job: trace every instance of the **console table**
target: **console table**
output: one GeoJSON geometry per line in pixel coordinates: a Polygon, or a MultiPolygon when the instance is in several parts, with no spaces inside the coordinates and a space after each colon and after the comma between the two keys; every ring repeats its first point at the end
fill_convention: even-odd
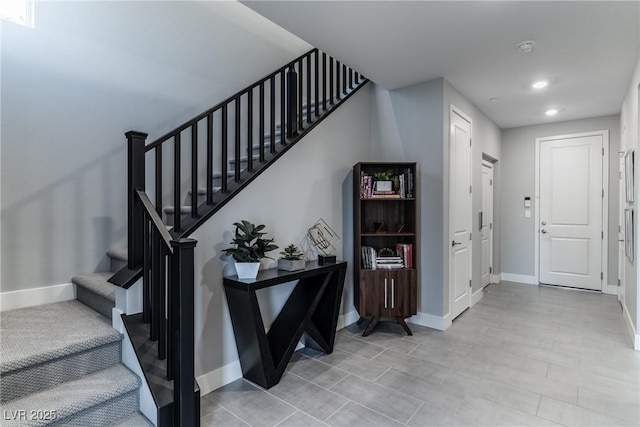
{"type": "Polygon", "coordinates": [[[238,279],[237,275],[224,277],[223,282],[244,378],[268,389],[278,383],[300,339],[305,332],[310,340],[306,340],[306,345],[328,353],[332,352],[333,348],[347,263],[341,260],[334,264],[318,265],[317,261],[306,262],[306,269],[292,272],[274,269],[260,271],[256,279],[238,279]],[[284,284],[293,281],[299,281],[266,334],[256,295],[257,290],[284,284]]]}

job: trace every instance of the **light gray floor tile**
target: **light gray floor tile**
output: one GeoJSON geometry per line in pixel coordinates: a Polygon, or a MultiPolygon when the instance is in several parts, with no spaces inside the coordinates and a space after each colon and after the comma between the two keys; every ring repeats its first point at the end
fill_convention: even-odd
{"type": "Polygon", "coordinates": [[[286,373],[277,385],[268,390],[268,392],[310,415],[320,420],[324,419],[348,402],[345,398],[303,379],[291,373],[286,373]]]}
{"type": "Polygon", "coordinates": [[[330,426],[343,427],[397,427],[402,426],[402,424],[371,410],[353,402],[347,404],[326,420],[326,424],[330,426]]]}
{"type": "Polygon", "coordinates": [[[468,396],[462,404],[457,414],[467,419],[477,420],[479,423],[491,426],[552,426],[557,424],[549,420],[543,419],[538,417],[479,397],[472,396],[468,396]]]}
{"type": "Polygon", "coordinates": [[[626,421],[640,425],[640,403],[637,398],[630,398],[620,394],[607,394],[594,391],[587,389],[579,388],[578,404],[579,406],[626,420],[626,421]]]}
{"type": "Polygon", "coordinates": [[[219,426],[238,427],[247,427],[249,425],[219,405],[215,404],[209,408],[211,409],[205,416],[202,405],[201,408],[201,427],[215,427],[219,426]]]}
{"type": "Polygon", "coordinates": [[[201,398],[202,425],[303,426],[327,425],[346,426],[441,425],[445,426],[476,425],[500,426],[553,425],[640,425],[640,353],[633,350],[617,300],[613,296],[555,288],[503,283],[486,287],[481,301],[453,322],[446,332],[409,324],[414,334],[408,337],[396,323],[384,322],[367,337],[361,336],[365,324],[351,325],[338,332],[334,353],[329,355],[307,348],[295,353],[280,384],[267,391],[244,380],[236,381],[201,398]]]}
{"type": "Polygon", "coordinates": [[[334,350],[332,354],[318,356],[316,359],[317,360],[366,379],[373,381],[385,372],[389,367],[382,364],[374,360],[372,360],[338,350],[334,350]]]}
{"type": "Polygon", "coordinates": [[[415,377],[415,376],[392,368],[380,377],[376,382],[387,387],[408,395],[424,402],[429,403],[443,411],[450,413],[455,413],[459,408],[464,398],[459,389],[446,385],[440,384],[424,379],[415,377]]]}
{"type": "Polygon", "coordinates": [[[369,359],[373,358],[386,349],[378,345],[374,345],[370,343],[347,337],[342,337],[338,336],[336,340],[334,348],[343,351],[361,356],[369,359]]]}
{"type": "Polygon", "coordinates": [[[421,406],[422,402],[397,391],[369,381],[353,376],[349,376],[331,388],[331,390],[341,395],[366,407],[380,413],[401,423],[406,423],[409,419],[421,406]]]}
{"type": "Polygon", "coordinates": [[[465,418],[464,416],[459,414],[454,411],[450,411],[444,410],[437,406],[426,403],[415,414],[408,423],[409,426],[421,427],[430,426],[463,426],[467,427],[476,426],[483,426],[480,422],[474,419],[465,418]]]}
{"type": "MultiPolygon", "coordinates": [[[[301,411],[296,411],[296,412],[283,421],[276,426],[278,427],[321,427],[327,425],[322,422],[301,411]]],[[[225,427],[224,423],[219,425],[222,427],[225,427]]]]}
{"type": "Polygon", "coordinates": [[[389,350],[384,351],[373,360],[385,366],[391,367],[401,371],[406,372],[419,377],[433,381],[440,384],[452,370],[448,368],[429,361],[389,350]]]}
{"type": "Polygon", "coordinates": [[[543,397],[538,411],[538,416],[565,426],[614,426],[633,425],[624,420],[594,411],[546,397],[543,397]]]}
{"type": "Polygon", "coordinates": [[[333,367],[317,360],[309,358],[298,353],[295,353],[288,366],[288,371],[289,371],[315,384],[325,388],[329,388],[347,376],[348,372],[333,367]]]}
{"type": "Polygon", "coordinates": [[[296,411],[294,407],[269,394],[262,389],[255,386],[243,379],[239,379],[211,393],[211,399],[240,419],[253,426],[273,426],[279,423],[296,411]]]}

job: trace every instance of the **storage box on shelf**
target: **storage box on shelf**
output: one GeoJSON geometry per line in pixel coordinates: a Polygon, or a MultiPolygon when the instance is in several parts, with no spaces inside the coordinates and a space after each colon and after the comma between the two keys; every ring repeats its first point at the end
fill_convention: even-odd
{"type": "Polygon", "coordinates": [[[355,304],[360,316],[358,323],[369,320],[362,336],[367,336],[380,320],[396,320],[410,336],[411,332],[404,319],[417,313],[417,253],[416,240],[417,220],[416,163],[404,162],[362,162],[354,165],[354,284],[355,304]],[[376,184],[376,176],[391,182],[391,190],[387,184],[381,186],[376,184]]]}

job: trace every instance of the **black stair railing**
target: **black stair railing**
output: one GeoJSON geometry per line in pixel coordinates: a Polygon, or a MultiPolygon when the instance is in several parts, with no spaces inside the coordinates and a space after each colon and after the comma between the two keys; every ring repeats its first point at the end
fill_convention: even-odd
{"type": "Polygon", "coordinates": [[[194,231],[348,98],[369,81],[361,75],[318,49],[312,49],[266,77],[242,90],[151,143],[146,145],[147,133],[128,131],[128,265],[111,278],[111,282],[126,288],[143,276],[143,308],[142,321],[149,324],[149,339],[157,342],[158,360],[166,360],[167,380],[173,380],[173,418],[167,423],[160,420],[160,424],[186,426],[199,425],[199,404],[193,392],[197,385],[194,379],[194,249],[196,241],[188,238],[194,231]]]}

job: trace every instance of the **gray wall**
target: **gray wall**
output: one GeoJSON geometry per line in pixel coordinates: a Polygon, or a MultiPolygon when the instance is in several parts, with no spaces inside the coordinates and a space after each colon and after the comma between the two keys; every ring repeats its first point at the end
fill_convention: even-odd
{"type": "Polygon", "coordinates": [[[534,257],[535,233],[535,218],[524,218],[523,201],[524,196],[530,196],[532,201],[532,212],[535,208],[534,179],[535,143],[536,138],[601,130],[609,130],[609,233],[608,284],[616,284],[618,275],[618,182],[619,160],[617,153],[620,139],[619,115],[508,129],[502,131],[503,156],[502,163],[502,203],[500,207],[503,228],[502,239],[502,272],[531,276],[535,275],[534,257]]]}
{"type": "Polygon", "coordinates": [[[620,149],[634,149],[636,161],[635,172],[635,194],[633,206],[635,214],[634,223],[635,221],[635,259],[632,264],[625,256],[624,261],[624,272],[623,276],[624,280],[625,292],[624,304],[638,336],[638,327],[640,323],[638,307],[640,304],[640,295],[637,287],[640,271],[637,267],[640,248],[640,223],[638,219],[640,199],[640,168],[638,168],[640,141],[640,58],[639,58],[625,98],[622,113],[625,130],[622,135],[620,149]]]}
{"type": "MultiPolygon", "coordinates": [[[[476,189],[481,189],[481,161],[483,153],[500,160],[500,132],[498,127],[442,78],[392,91],[376,87],[372,109],[372,126],[373,158],[379,160],[417,161],[420,178],[419,237],[420,257],[419,312],[444,317],[449,311],[448,259],[450,249],[448,243],[448,203],[449,111],[451,102],[466,113],[473,120],[472,137],[474,142],[473,153],[473,184],[476,189]]],[[[480,240],[477,232],[472,242],[474,253],[473,276],[473,290],[480,288],[480,240]]],[[[475,190],[473,200],[474,213],[481,207],[481,192],[475,190]]],[[[496,194],[499,194],[499,181],[497,177],[496,194]]],[[[474,227],[477,227],[477,218],[474,214],[474,227]]]]}
{"type": "Polygon", "coordinates": [[[443,188],[444,167],[443,136],[443,78],[389,92],[376,85],[372,107],[372,128],[373,160],[396,161],[417,161],[419,205],[418,241],[420,265],[418,289],[418,311],[442,317],[446,312],[444,302],[446,297],[444,284],[445,262],[443,249],[445,236],[442,227],[444,219],[444,200],[445,194],[443,188]]]}
{"type": "Polygon", "coordinates": [[[107,249],[126,245],[126,149],[124,132],[132,129],[149,132],[151,140],[276,69],[310,48],[307,44],[237,2],[37,2],[35,29],[4,22],[1,27],[2,58],[1,73],[2,156],[1,160],[2,292],[69,283],[72,275],[108,269],[107,249]]]}
{"type": "MultiPolygon", "coordinates": [[[[222,250],[230,246],[234,222],[244,219],[267,226],[266,230],[281,248],[292,242],[305,249],[304,238],[308,228],[322,217],[341,237],[337,256],[348,261],[348,267],[342,304],[344,314],[353,311],[353,279],[352,168],[355,163],[369,160],[371,143],[370,124],[371,85],[362,89],[330,116],[261,176],[244,190],[192,236],[199,241],[196,250],[196,314],[197,370],[198,376],[237,360],[237,353],[222,286],[222,275],[235,274],[232,265],[222,258],[222,250]]],[[[291,285],[285,285],[258,294],[265,322],[268,327],[291,290],[291,285]]],[[[265,260],[265,267],[274,266],[273,261],[265,260]]],[[[270,255],[277,258],[277,251],[270,255]]]]}

